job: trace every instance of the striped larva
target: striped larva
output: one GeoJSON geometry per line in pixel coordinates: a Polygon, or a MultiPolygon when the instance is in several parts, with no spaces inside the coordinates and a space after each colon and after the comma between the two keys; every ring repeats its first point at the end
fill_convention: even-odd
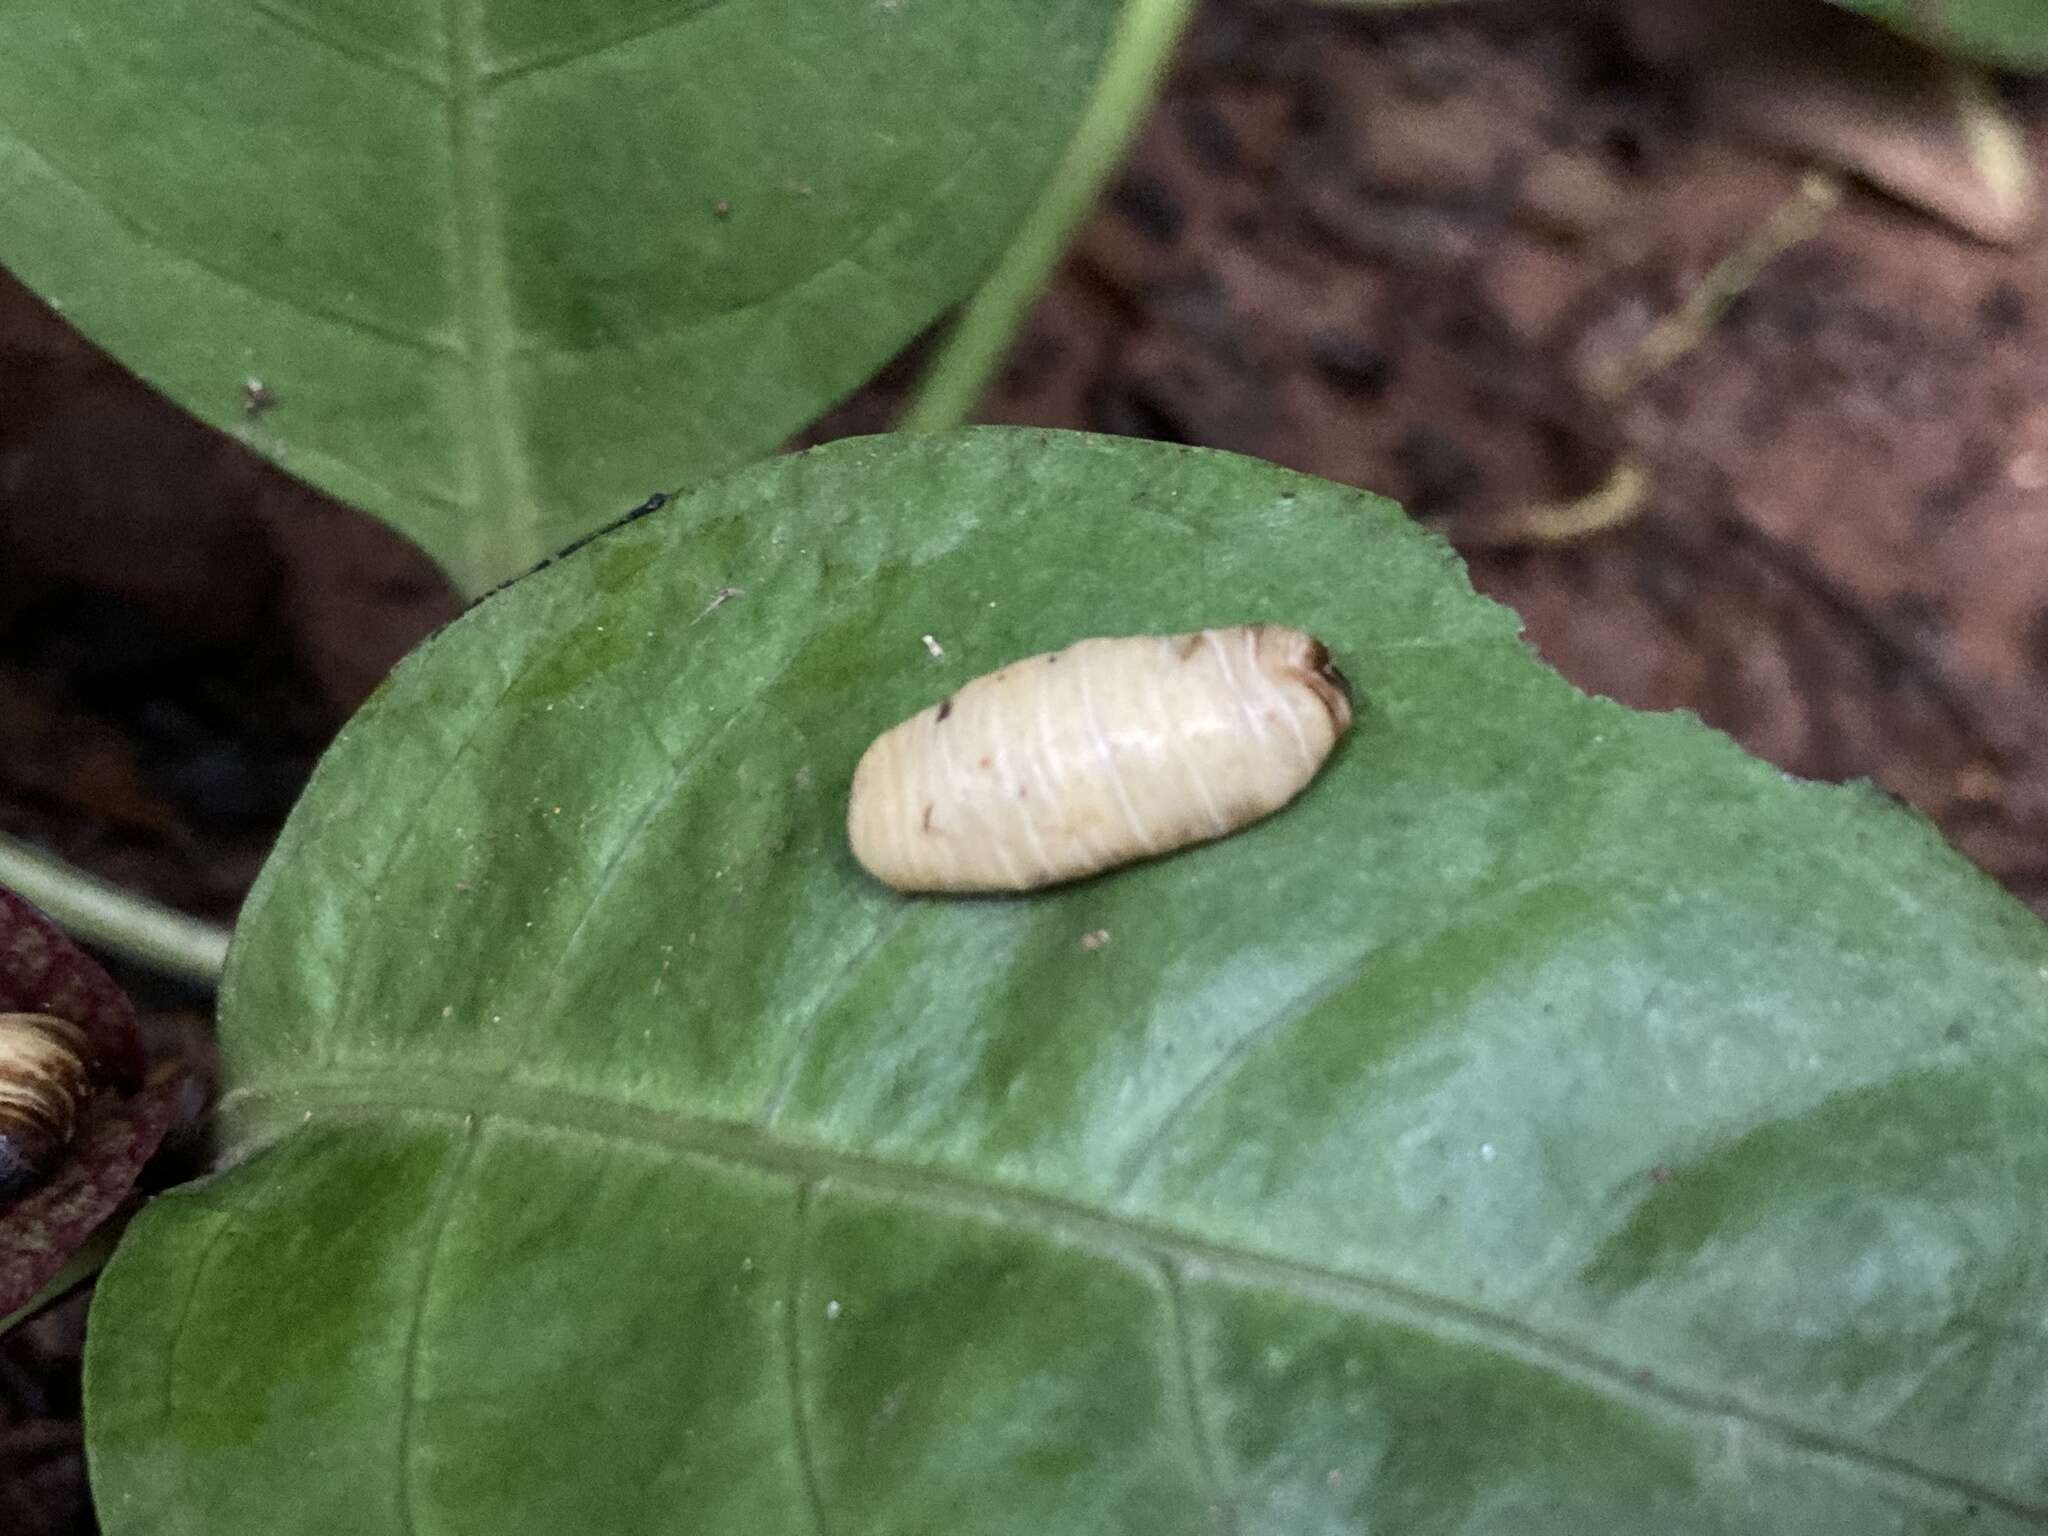
{"type": "Polygon", "coordinates": [[[1320,641],[1290,627],[1257,624],[1178,635],[1090,639],[1002,667],[893,728],[870,745],[854,772],[847,829],[855,855],[871,875],[902,891],[1020,891],[1065,882],[1234,832],[1286,805],[1309,783],[1351,722],[1350,688],[1320,641]]]}
{"type": "Polygon", "coordinates": [[[82,1106],[90,1091],[87,1035],[79,1026],[46,1014],[0,1013],[0,1195],[16,1194],[50,1171],[73,1138],[82,1106]]]}

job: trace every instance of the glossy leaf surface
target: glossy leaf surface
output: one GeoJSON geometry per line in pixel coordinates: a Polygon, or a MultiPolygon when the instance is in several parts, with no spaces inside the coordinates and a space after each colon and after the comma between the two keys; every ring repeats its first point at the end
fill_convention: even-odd
{"type": "Polygon", "coordinates": [[[223,1002],[228,1170],[145,1211],[104,1278],[90,1328],[87,1420],[104,1523],[126,1532],[1174,1532],[2006,1532],[2048,1519],[2048,1217],[2048,932],[1908,814],[1869,792],[1797,784],[1684,717],[1638,715],[1580,696],[1521,649],[1510,615],[1472,596],[1451,555],[1382,500],[1234,457],[1122,440],[990,431],[848,443],[748,471],[629,526],[483,604],[401,667],[329,754],[244,913],[223,1002]],[[872,735],[984,670],[1089,634],[1163,632],[1256,619],[1300,625],[1326,640],[1360,691],[1358,723],[1298,802],[1238,837],[1031,899],[906,899],[865,879],[843,841],[847,780],[872,735]]]}
{"type": "Polygon", "coordinates": [[[1118,19],[1116,4],[1023,0],[984,5],[904,0],[491,0],[312,5],[300,0],[21,0],[7,7],[0,73],[0,259],[153,385],[301,476],[394,522],[474,590],[520,570],[648,495],[761,456],[874,370],[972,287],[1038,196],[1089,96],[1118,19]]]}

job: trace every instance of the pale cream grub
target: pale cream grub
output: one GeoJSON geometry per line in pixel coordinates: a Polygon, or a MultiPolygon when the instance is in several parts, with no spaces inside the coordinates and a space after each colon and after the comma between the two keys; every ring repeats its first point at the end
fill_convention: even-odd
{"type": "Polygon", "coordinates": [[[1067,881],[1235,832],[1289,803],[1311,781],[1352,719],[1349,687],[1320,641],[1289,627],[1255,624],[1176,635],[1086,639],[978,678],[876,739],[855,768],[847,828],[855,856],[877,879],[906,892],[1018,892],[1067,881]]]}
{"type": "Polygon", "coordinates": [[[90,1090],[85,1032],[75,1024],[48,1015],[0,1012],[0,1194],[8,1194],[33,1182],[47,1171],[75,1134],[79,1112],[90,1090]]]}

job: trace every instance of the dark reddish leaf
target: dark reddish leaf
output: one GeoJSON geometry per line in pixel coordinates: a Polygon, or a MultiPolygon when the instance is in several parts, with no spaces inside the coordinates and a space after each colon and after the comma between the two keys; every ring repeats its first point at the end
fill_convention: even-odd
{"type": "Polygon", "coordinates": [[[39,910],[6,889],[0,889],[0,1012],[47,1013],[85,1028],[93,1047],[95,1071],[102,1081],[128,1089],[142,1082],[142,1051],[132,1003],[120,988],[92,958],[63,935],[39,910]]]}
{"type": "Polygon", "coordinates": [[[128,1197],[142,1169],[171,1127],[192,1114],[197,1082],[183,1063],[170,1063],[156,1069],[138,1091],[124,1097],[103,1093],[87,1109],[70,1157],[50,1177],[0,1211],[0,1316],[8,1315],[28,1301],[128,1197]]]}
{"type": "Polygon", "coordinates": [[[68,939],[38,910],[9,891],[0,888],[0,1012],[46,1013],[72,1021],[87,1030],[99,1091],[85,1109],[69,1155],[42,1183],[0,1208],[0,1315],[9,1314],[29,1300],[129,1195],[141,1171],[172,1125],[197,1110],[198,1080],[186,1061],[167,1063],[144,1077],[141,1042],[132,1002],[98,964],[68,939]]]}

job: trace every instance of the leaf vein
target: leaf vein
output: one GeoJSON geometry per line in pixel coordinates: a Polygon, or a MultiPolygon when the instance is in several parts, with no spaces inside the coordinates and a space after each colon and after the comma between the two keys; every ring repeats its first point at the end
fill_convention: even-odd
{"type": "MultiPolygon", "coordinates": [[[[550,657],[549,649],[537,645],[526,652],[519,664],[507,675],[496,699],[477,710],[461,740],[443,758],[440,770],[412,803],[408,818],[399,826],[378,865],[375,876],[359,881],[359,889],[373,902],[401,856],[423,827],[422,813],[454,777],[486,729],[497,721],[499,708],[525,675],[550,657]]],[[[335,1018],[346,1019],[360,992],[366,973],[366,960],[375,946],[355,944],[335,987],[335,1018]]],[[[543,620],[535,628],[546,628],[543,620]]]]}
{"type": "Polygon", "coordinates": [[[1158,1268],[1165,1287],[1171,1330],[1171,1351],[1183,1395],[1194,1456],[1217,1536],[1237,1536],[1239,1521],[1234,1501],[1225,1492],[1211,1433],[1203,1418],[1201,1382],[1196,1364],[1181,1272],[1172,1262],[1161,1259],[1158,1268]]]}
{"type": "Polygon", "coordinates": [[[1543,872],[1502,889],[1483,900],[1459,910],[1450,921],[1395,939],[1350,967],[1339,967],[1331,979],[1290,1005],[1259,1021],[1237,1038],[1159,1119],[1153,1129],[1128,1154],[1111,1201],[1122,1205],[1154,1162],[1171,1144],[1174,1135],[1201,1106],[1227,1087],[1254,1054],[1276,1038],[1306,1020],[1333,997],[1358,984],[1366,967],[1380,955],[1399,953],[1432,942],[1453,928],[1473,923],[1499,906],[1512,905],[1544,887],[1560,883],[1577,871],[1577,865],[1543,872]]]}
{"type": "MultiPolygon", "coordinates": [[[[615,885],[629,858],[652,823],[696,777],[693,771],[701,767],[741,721],[752,718],[753,708],[745,706],[732,711],[692,753],[670,758],[670,777],[658,792],[647,797],[645,805],[615,846],[605,853],[594,887],[579,917],[560,946],[558,959],[550,969],[549,986],[533,1016],[544,1021],[550,1016],[572,974],[568,962],[615,885]]],[[[657,730],[643,712],[640,717],[644,727],[667,755],[657,730]]]]}
{"type": "Polygon", "coordinates": [[[539,48],[505,60],[479,73],[478,84],[485,89],[493,89],[514,79],[572,65],[618,47],[665,33],[684,29],[716,10],[723,0],[700,0],[688,9],[638,26],[610,30],[602,35],[555,47],[539,48]]]}
{"type": "Polygon", "coordinates": [[[191,1282],[180,1304],[165,1347],[166,1362],[163,1385],[161,1419],[166,1425],[178,1422],[176,1388],[179,1373],[178,1354],[188,1332],[211,1266],[224,1240],[233,1232],[236,1220],[253,1198],[252,1190],[245,1192],[225,1208],[217,1212],[215,1224],[203,1241],[193,1261],[191,1282]]]}
{"type": "Polygon", "coordinates": [[[557,1089],[438,1072],[430,1081],[398,1073],[333,1074],[317,1086],[251,1082],[225,1094],[216,1111],[223,1129],[222,1166],[231,1165],[300,1126],[309,1108],[330,1124],[337,1118],[494,1119],[538,1133],[610,1143],[656,1146],[709,1162],[816,1184],[825,1180],[1020,1230],[1059,1237],[1118,1262],[1152,1267],[1163,1262],[1393,1320],[1440,1338],[1457,1337],[1612,1398],[1648,1402],[1697,1417],[1735,1421],[1790,1449],[1918,1486],[1968,1498],[2048,1529],[2048,1502],[1941,1469],[1755,1403],[1724,1387],[1689,1385],[1605,1353],[1595,1343],[1390,1275],[1304,1260],[1215,1238],[1163,1218],[1142,1218],[1031,1188],[987,1181],[949,1169],[899,1163],[847,1150],[772,1136],[755,1127],[557,1089]]]}
{"type": "Polygon", "coordinates": [[[445,355],[454,352],[452,345],[431,336],[413,334],[382,321],[332,308],[300,296],[277,292],[245,276],[228,271],[201,256],[176,246],[170,238],[137,216],[111,203],[102,193],[58,159],[30,141],[13,122],[0,117],[0,128],[23,154],[41,164],[45,169],[141,244],[171,261],[199,271],[228,287],[299,314],[416,355],[445,355]]]}
{"type": "Polygon", "coordinates": [[[473,570],[526,563],[552,552],[543,545],[540,511],[532,489],[532,469],[513,372],[515,318],[507,270],[502,212],[496,196],[488,115],[478,57],[482,47],[484,0],[443,0],[447,45],[447,102],[449,171],[452,196],[453,281],[470,381],[465,439],[473,496],[497,512],[495,519],[477,519],[469,533],[484,546],[468,551],[473,570]]]}
{"type": "Polygon", "coordinates": [[[803,1183],[796,1190],[796,1230],[790,1253],[790,1276],[784,1301],[783,1338],[794,1447],[807,1507],[817,1536],[829,1536],[830,1531],[804,1401],[804,1378],[800,1340],[802,1284],[807,1254],[811,1186],[803,1183]]]}
{"type": "Polygon", "coordinates": [[[410,1536],[417,1528],[413,1465],[418,1446],[417,1425],[420,1368],[428,1302],[442,1242],[454,1214],[455,1196],[474,1159],[481,1121],[473,1117],[464,1122],[464,1138],[441,1183],[427,1224],[423,1255],[414,1292],[401,1369],[401,1388],[397,1413],[396,1491],[401,1529],[410,1536]]]}
{"type": "Polygon", "coordinates": [[[843,996],[868,963],[920,908],[913,902],[904,902],[897,911],[877,924],[867,940],[844,963],[806,1009],[793,1031],[789,1054],[755,1122],[763,1131],[774,1127],[801,1077],[818,1025],[831,1006],[843,996]]]}
{"type": "Polygon", "coordinates": [[[365,66],[389,78],[402,80],[425,88],[437,97],[445,97],[446,82],[428,71],[418,62],[399,54],[329,32],[309,18],[272,0],[249,0],[252,11],[271,23],[312,43],[322,50],[365,66]]]}

